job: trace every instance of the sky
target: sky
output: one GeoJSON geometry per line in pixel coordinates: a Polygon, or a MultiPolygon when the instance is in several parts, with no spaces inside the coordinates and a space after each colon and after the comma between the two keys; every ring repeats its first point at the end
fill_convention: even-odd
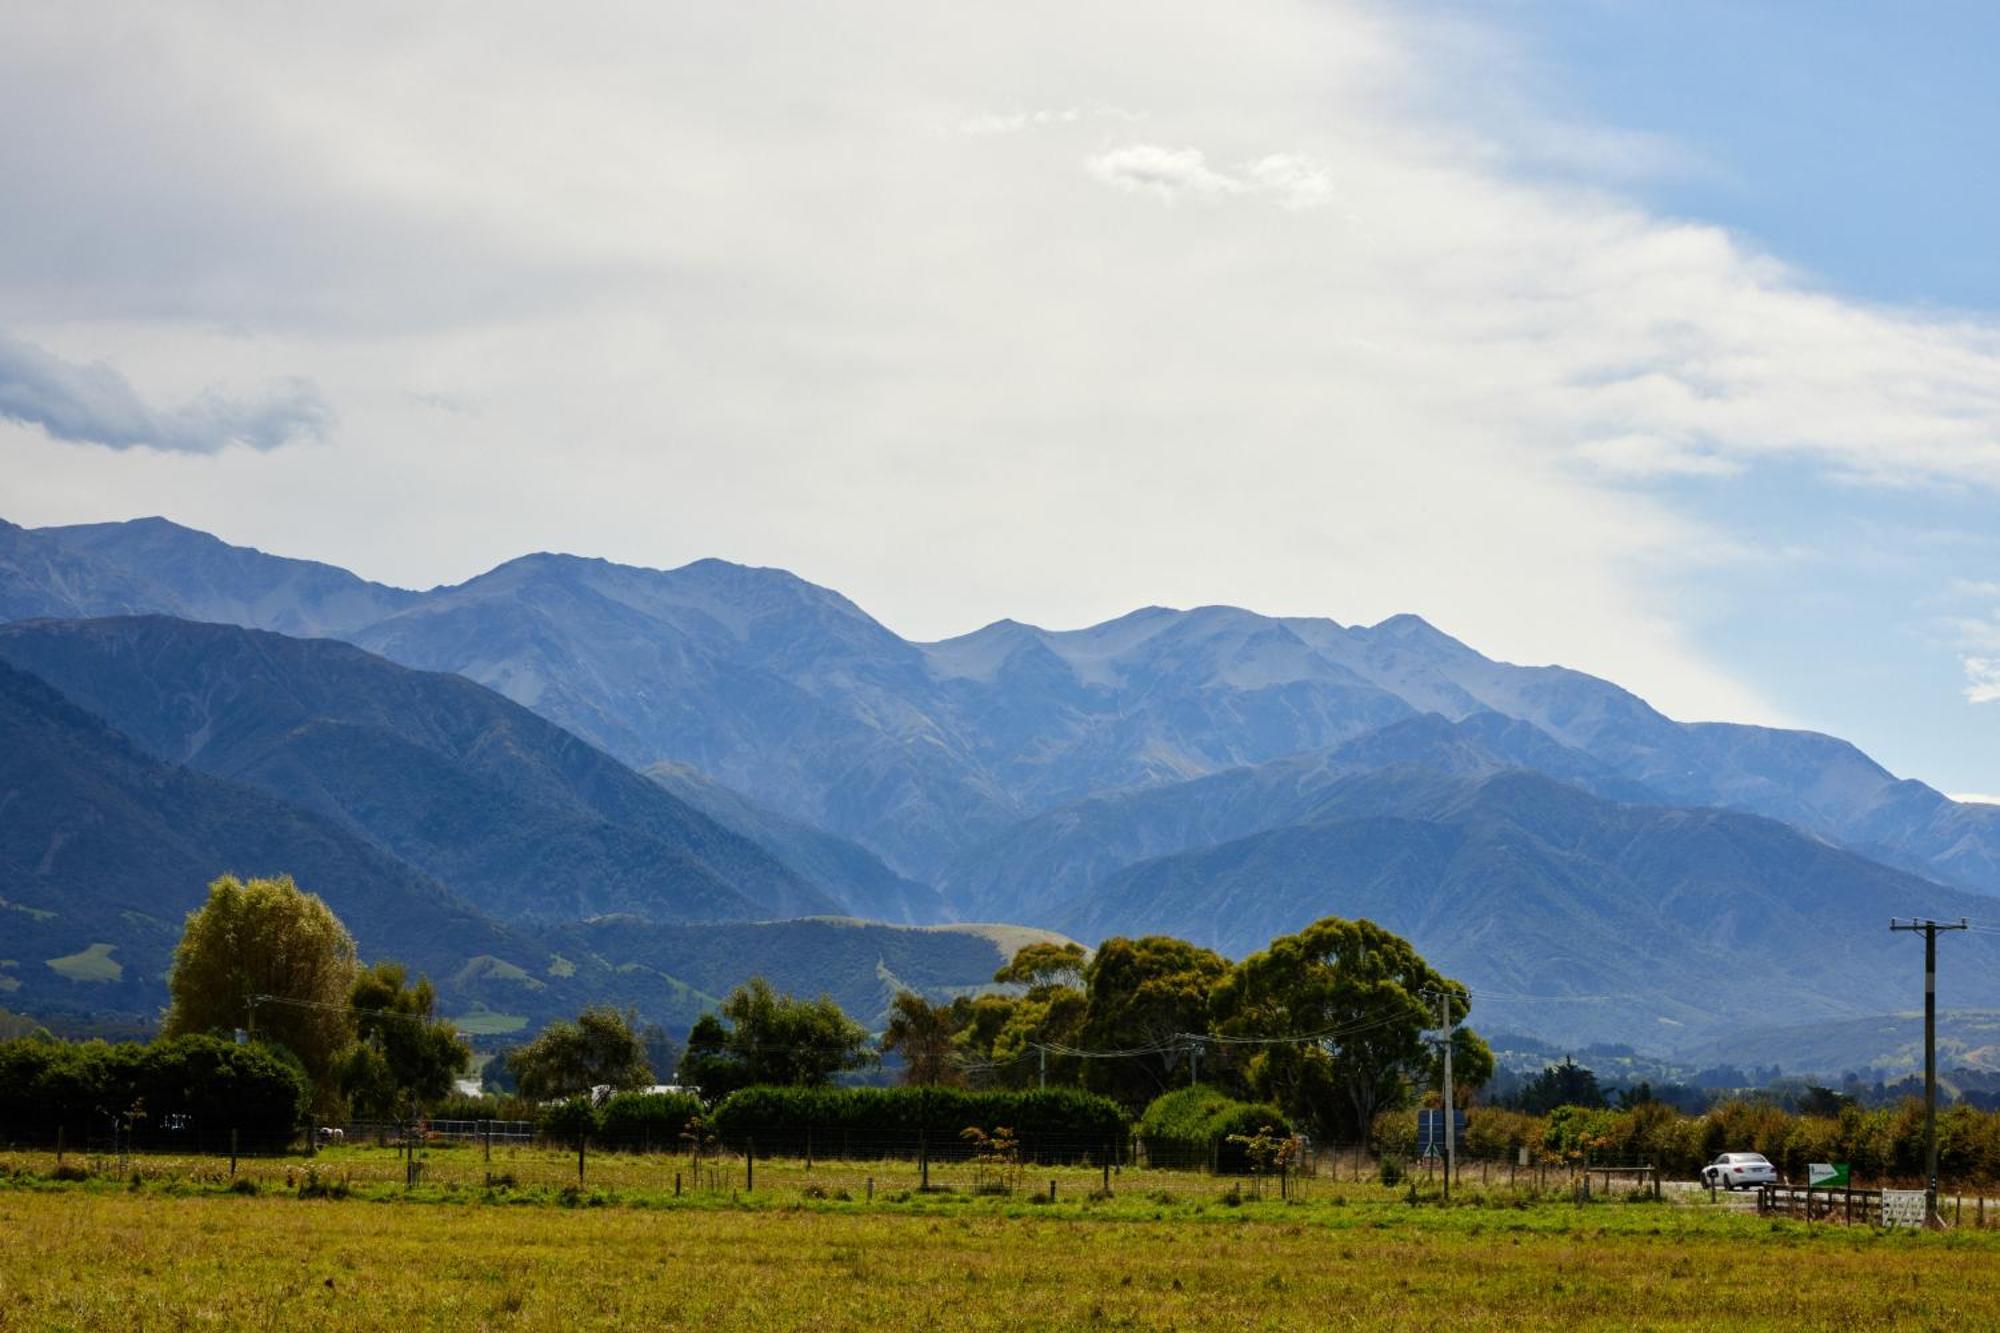
{"type": "Polygon", "coordinates": [[[526,550],[563,550],[665,568],[706,556],[784,567],[843,592],[909,638],[948,637],[1005,616],[1063,629],[1149,605],[1224,603],[1366,623],[1411,610],[1497,658],[1569,664],[1620,681],[1674,716],[1804,726],[1848,737],[1896,771],[1959,794],[2000,793],[2000,179],[1991,152],[2000,99],[1980,60],[2000,39],[1991,5],[1572,0],[769,5],[104,5],[83,1],[0,11],[0,508],[29,526],[161,514],[226,538],[412,587],[459,581],[526,550]]]}

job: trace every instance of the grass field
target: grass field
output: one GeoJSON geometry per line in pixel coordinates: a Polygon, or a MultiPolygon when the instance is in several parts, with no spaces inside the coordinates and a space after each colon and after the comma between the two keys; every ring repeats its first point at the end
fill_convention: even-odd
{"type": "Polygon", "coordinates": [[[1578,1327],[1979,1327],[2000,1324],[2000,1234],[1915,1235],[1779,1222],[1699,1205],[1599,1203],[1412,1209],[1378,1188],[1299,1202],[1160,1202],[1142,1195],[1036,1203],[1033,1196],[914,1195],[903,1201],[810,1201],[785,1192],[670,1194],[639,1189],[549,1192],[358,1184],[345,1199],[303,1199],[279,1177],[235,1195],[210,1160],[208,1175],[54,1181],[15,1158],[0,1186],[0,1327],[299,1327],[547,1328],[652,1323],[697,1328],[1340,1327],[1563,1328],[1578,1327]]]}

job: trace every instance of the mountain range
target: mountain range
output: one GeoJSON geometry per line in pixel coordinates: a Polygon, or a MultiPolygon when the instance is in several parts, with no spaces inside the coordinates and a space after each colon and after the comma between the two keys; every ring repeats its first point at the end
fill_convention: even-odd
{"type": "Polygon", "coordinates": [[[1693,1041],[1778,994],[1800,1015],[1853,1018],[1907,1004],[1906,979],[1870,941],[1895,911],[1977,912],[2000,888],[2000,808],[1956,803],[1824,734],[1669,719],[1621,687],[1576,671],[1496,662],[1408,614],[1365,627],[1221,607],[1144,609],[1088,629],[1055,632],[1007,620],[938,644],[904,641],[843,596],[784,572],[709,561],[657,571],[569,555],[529,554],[461,584],[420,591],[389,588],[326,565],[263,554],[157,519],[66,528],[0,527],[0,620],[0,656],[116,729],[153,760],[281,800],[436,882],[500,928],[554,929],[607,916],[667,928],[837,912],[912,924],[958,919],[1019,921],[1078,933],[1171,931],[1239,953],[1320,914],[1375,915],[1493,997],[1518,994],[1508,1025],[1551,1035],[1644,1029],[1693,1041]]]}

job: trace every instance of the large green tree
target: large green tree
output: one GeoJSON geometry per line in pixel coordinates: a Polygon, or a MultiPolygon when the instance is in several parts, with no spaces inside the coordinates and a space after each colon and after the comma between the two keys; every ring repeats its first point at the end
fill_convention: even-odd
{"type": "MultiPolygon", "coordinates": [[[[1406,1099],[1415,1085],[1429,1081],[1438,1056],[1423,1034],[1438,1023],[1438,995],[1447,996],[1453,1023],[1461,1023],[1471,1007],[1465,988],[1437,973],[1405,939],[1371,922],[1327,917],[1239,962],[1216,989],[1211,1007],[1219,1036],[1242,1042],[1235,1050],[1251,1052],[1244,1069],[1253,1090],[1325,1136],[1359,1137],[1367,1132],[1376,1112],[1406,1099]]],[[[1478,1074],[1478,1051],[1469,1032],[1457,1047],[1475,1065],[1463,1074],[1478,1074]]]]}
{"type": "Polygon", "coordinates": [[[653,1081],[653,1072],[646,1058],[644,1043],[634,1030],[632,1017],[608,1006],[586,1007],[574,1022],[552,1022],[530,1042],[511,1051],[505,1059],[522,1095],[541,1100],[573,1097],[603,1086],[616,1091],[645,1087],[653,1081]]]}
{"type": "Polygon", "coordinates": [[[348,931],[320,898],[300,890],[289,876],[243,880],[227,875],[212,882],[205,904],[189,915],[169,979],[170,1007],[162,1030],[165,1037],[250,1029],[258,1040],[283,1046],[297,1058],[315,1088],[315,1101],[323,1112],[337,1105],[340,1061],[352,1040],[353,1028],[348,1005],[357,970],[355,943],[348,931]]]}
{"type": "Polygon", "coordinates": [[[1231,969],[1227,961],[1214,951],[1170,936],[1147,936],[1136,939],[1114,938],[1100,944],[1083,975],[1086,1008],[1079,1045],[1095,1050],[1144,1052],[1123,1058],[1087,1060],[1083,1066],[1085,1084],[1138,1109],[1164,1092],[1191,1082],[1188,1035],[1207,1033],[1211,993],[1231,969]]]}
{"type": "Polygon", "coordinates": [[[869,1047],[867,1030],[844,1013],[836,1001],[825,995],[809,1000],[778,992],[760,975],[734,989],[722,1004],[719,1016],[705,1015],[691,1029],[681,1075],[712,1101],[739,1087],[755,1085],[813,1086],[828,1083],[835,1074],[865,1067],[876,1059],[869,1047]]]}
{"type": "Polygon", "coordinates": [[[404,967],[394,962],[380,962],[360,972],[349,997],[357,1038],[342,1062],[341,1085],[357,1114],[370,1117],[401,1117],[420,1113],[452,1092],[454,1078],[470,1064],[471,1048],[451,1025],[435,1018],[435,992],[426,977],[408,986],[404,967]]]}
{"type": "Polygon", "coordinates": [[[954,1001],[955,1038],[971,1082],[981,1087],[1033,1087],[1045,1077],[1051,1086],[1074,1085],[1080,1081],[1080,1059],[1045,1048],[1077,1045],[1088,1006],[1081,986],[1086,957],[1080,945],[1036,943],[1024,947],[994,975],[995,982],[1026,987],[1025,993],[983,995],[954,1001]]]}

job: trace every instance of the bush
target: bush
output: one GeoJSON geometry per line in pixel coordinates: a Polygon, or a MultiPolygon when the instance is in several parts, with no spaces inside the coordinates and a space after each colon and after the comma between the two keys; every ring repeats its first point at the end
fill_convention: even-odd
{"type": "Polygon", "coordinates": [[[758,1153],[804,1155],[809,1141],[818,1153],[911,1155],[924,1143],[935,1159],[968,1157],[976,1150],[960,1136],[966,1128],[1013,1130],[1024,1160],[1073,1161],[1115,1151],[1125,1136],[1126,1119],[1115,1101],[1075,1089],[979,1092],[941,1087],[858,1088],[796,1087],[752,1087],[733,1092],[715,1108],[709,1123],[722,1142],[739,1151],[753,1140],[758,1153]]]}
{"type": "Polygon", "coordinates": [[[1231,1142],[1232,1136],[1255,1137],[1267,1128],[1279,1135],[1290,1135],[1293,1129],[1285,1116],[1274,1105],[1240,1102],[1205,1084],[1166,1093],[1148,1105],[1137,1128],[1150,1164],[1161,1166],[1207,1166],[1212,1162],[1219,1173],[1246,1174],[1252,1166],[1244,1144],[1231,1142]]]}
{"type": "Polygon", "coordinates": [[[608,1148],[631,1150],[656,1149],[678,1150],[686,1146],[682,1136],[690,1120],[702,1117],[705,1111],[698,1097],[688,1093],[652,1093],[622,1092],[610,1097],[599,1112],[599,1139],[608,1148]]]}
{"type": "Polygon", "coordinates": [[[545,1111],[539,1127],[544,1136],[573,1143],[585,1136],[596,1137],[600,1130],[598,1113],[588,1097],[578,1096],[545,1111]]]}
{"type": "Polygon", "coordinates": [[[129,1124],[135,1146],[222,1149],[234,1128],[244,1148],[280,1149],[290,1142],[309,1107],[310,1087],[296,1059],[277,1048],[196,1035],[148,1044],[91,1042],[67,1044],[27,1040],[0,1042],[0,1138],[51,1141],[61,1128],[74,1142],[124,1129],[122,1113],[136,1107],[144,1111],[129,1124]]]}

